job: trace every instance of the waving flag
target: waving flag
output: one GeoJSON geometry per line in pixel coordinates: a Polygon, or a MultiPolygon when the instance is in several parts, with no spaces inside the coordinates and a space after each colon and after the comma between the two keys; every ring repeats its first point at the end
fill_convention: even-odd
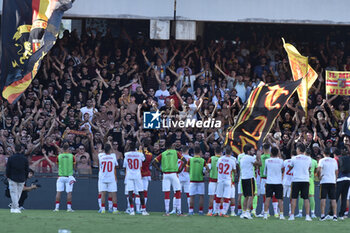
{"type": "Polygon", "coordinates": [[[283,45],[288,55],[290,65],[294,81],[295,80],[303,79],[301,84],[298,88],[298,94],[299,100],[306,114],[307,114],[307,109],[308,91],[311,87],[317,78],[318,76],[317,74],[308,63],[308,58],[304,56],[301,55],[298,51],[292,44],[286,43],[285,42],[283,38],[282,37],[283,45]]]}
{"type": "Polygon", "coordinates": [[[248,100],[238,115],[238,117],[235,126],[228,130],[225,143],[231,145],[233,152],[237,155],[243,152],[243,148],[245,144],[250,143],[257,149],[261,146],[266,136],[269,132],[280,112],[284,106],[300,84],[302,81],[301,79],[296,81],[290,82],[280,83],[272,86],[266,85],[259,86],[252,91],[248,100]]]}
{"type": "Polygon", "coordinates": [[[53,46],[55,44],[59,31],[63,13],[71,7],[74,0],[3,0],[2,23],[2,60],[0,86],[2,92],[2,96],[11,103],[16,102],[31,83],[37,73],[43,58],[53,46]]]}

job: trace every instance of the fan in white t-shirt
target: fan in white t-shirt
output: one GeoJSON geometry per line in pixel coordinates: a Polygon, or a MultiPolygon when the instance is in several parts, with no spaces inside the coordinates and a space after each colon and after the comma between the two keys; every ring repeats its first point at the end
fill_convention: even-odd
{"type": "Polygon", "coordinates": [[[93,107],[93,102],[91,99],[87,100],[86,105],[86,106],[81,108],[80,111],[82,115],[82,120],[84,120],[84,114],[87,113],[89,114],[89,120],[92,121],[94,113],[97,112],[97,109],[93,107]]]}
{"type": "Polygon", "coordinates": [[[170,96],[170,94],[168,90],[167,89],[166,82],[164,81],[162,81],[160,85],[160,89],[156,91],[155,96],[156,98],[157,96],[158,102],[158,106],[159,104],[158,108],[160,108],[164,106],[165,106],[165,101],[166,97],[170,96]]]}
{"type": "Polygon", "coordinates": [[[245,155],[240,159],[239,163],[241,171],[241,179],[243,194],[245,198],[243,204],[243,213],[240,218],[252,219],[250,212],[250,207],[251,207],[255,189],[255,180],[254,178],[255,174],[254,167],[259,167],[261,166],[261,162],[260,155],[255,156],[255,149],[251,144],[247,144],[243,146],[244,153],[245,155]]]}
{"type": "Polygon", "coordinates": [[[338,174],[338,165],[337,161],[333,158],[330,157],[330,149],[326,148],[324,152],[324,158],[323,158],[319,161],[317,171],[319,175],[320,179],[320,193],[321,201],[320,205],[321,209],[321,216],[320,220],[322,221],[326,220],[325,213],[325,208],[327,196],[330,200],[334,215],[333,216],[333,220],[337,222],[337,218],[336,214],[337,212],[336,191],[335,193],[336,187],[336,182],[338,174]]]}
{"type": "Polygon", "coordinates": [[[278,201],[278,203],[280,211],[280,219],[282,220],[284,219],[283,212],[283,193],[282,176],[284,167],[284,163],[282,159],[279,158],[280,153],[277,147],[272,147],[271,150],[271,157],[265,161],[264,175],[266,175],[266,199],[264,207],[264,219],[268,219],[268,213],[270,201],[273,195],[273,193],[278,201]]]}
{"type": "Polygon", "coordinates": [[[311,157],[306,155],[305,154],[306,148],[303,143],[298,144],[296,149],[297,155],[291,159],[291,167],[293,167],[292,193],[291,214],[289,220],[294,220],[294,214],[296,203],[300,192],[300,196],[304,201],[306,216],[305,221],[312,221],[310,215],[310,202],[308,198],[309,194],[309,185],[311,162],[311,157]]]}

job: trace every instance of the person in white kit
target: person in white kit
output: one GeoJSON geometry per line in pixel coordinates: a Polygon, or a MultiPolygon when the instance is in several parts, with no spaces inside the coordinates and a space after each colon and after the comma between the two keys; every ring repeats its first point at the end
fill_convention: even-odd
{"type": "MultiPolygon", "coordinates": [[[[266,198],[266,176],[264,171],[265,167],[265,162],[270,156],[271,145],[269,143],[265,143],[262,145],[263,153],[261,156],[261,160],[262,166],[258,169],[256,170],[257,172],[256,180],[257,184],[257,197],[263,196],[262,197],[262,208],[261,213],[256,217],[263,217],[264,211],[264,205],[266,198]]],[[[259,198],[258,199],[259,202],[259,198]]]]}
{"type": "MultiPolygon", "coordinates": [[[[241,171],[239,168],[238,176],[239,176],[238,185],[237,187],[238,191],[237,189],[238,195],[238,210],[237,214],[240,215],[242,214],[241,197],[242,199],[242,190],[241,175],[241,171]]],[[[238,166],[240,169],[240,163],[241,157],[242,159],[244,155],[245,157],[245,153],[242,153],[237,156],[237,162],[238,166]]]]}
{"type": "Polygon", "coordinates": [[[255,191],[255,181],[254,174],[255,176],[254,167],[260,167],[261,165],[260,155],[255,156],[255,151],[254,147],[250,144],[246,144],[243,148],[245,155],[240,159],[241,179],[243,195],[245,198],[243,204],[243,214],[239,217],[247,219],[252,219],[250,211],[250,209],[252,205],[253,198],[255,191]]]}
{"type": "Polygon", "coordinates": [[[337,221],[337,217],[336,213],[337,209],[336,194],[336,182],[338,174],[338,166],[337,161],[333,158],[330,157],[330,152],[329,148],[326,148],[324,152],[324,158],[323,158],[319,161],[317,171],[319,175],[320,179],[320,197],[321,201],[320,205],[321,211],[321,216],[320,221],[322,221],[326,220],[325,211],[326,202],[327,196],[331,201],[331,207],[332,205],[334,215],[333,216],[333,221],[337,221]]]}
{"type": "Polygon", "coordinates": [[[220,157],[221,157],[222,151],[221,147],[219,146],[218,145],[215,149],[215,155],[210,157],[208,160],[207,165],[210,171],[209,174],[208,194],[209,198],[209,203],[208,212],[207,216],[212,216],[214,213],[215,215],[216,203],[216,195],[215,195],[217,187],[217,162],[220,157]]]}
{"type": "Polygon", "coordinates": [[[226,155],[220,158],[217,163],[218,172],[218,176],[216,194],[216,208],[215,213],[221,215],[219,216],[229,217],[226,214],[228,210],[230,204],[232,181],[232,173],[236,174],[236,160],[232,157],[230,153],[226,153],[226,155]],[[219,213],[219,209],[220,205],[222,198],[223,200],[223,208],[221,213],[219,213]]]}
{"type": "Polygon", "coordinates": [[[305,221],[312,221],[310,214],[310,203],[308,198],[309,194],[309,181],[310,177],[311,159],[309,156],[305,155],[306,148],[304,144],[301,143],[297,145],[296,153],[297,151],[297,156],[293,157],[291,161],[291,167],[293,167],[292,193],[291,195],[292,199],[291,210],[291,214],[289,220],[295,220],[294,214],[296,205],[296,202],[300,192],[301,193],[300,197],[304,199],[304,201],[306,216],[305,221]]]}
{"type": "Polygon", "coordinates": [[[279,156],[279,152],[278,148],[272,146],[271,151],[271,157],[265,161],[264,175],[266,175],[266,198],[264,208],[264,219],[268,219],[268,213],[270,201],[274,193],[276,195],[275,196],[278,201],[280,212],[280,218],[281,220],[285,219],[283,215],[283,193],[282,176],[284,167],[284,163],[283,160],[278,157],[279,156]]]}
{"type": "Polygon", "coordinates": [[[111,146],[108,142],[105,146],[105,153],[100,153],[98,154],[99,164],[99,171],[98,190],[100,194],[101,192],[101,208],[98,213],[105,213],[105,208],[106,192],[111,193],[112,193],[113,211],[113,213],[118,213],[117,206],[117,186],[116,169],[118,166],[118,164],[116,156],[114,153],[111,153],[111,146]]]}
{"type": "Polygon", "coordinates": [[[140,197],[141,205],[141,214],[144,215],[149,215],[146,211],[144,195],[144,191],[142,179],[141,174],[141,169],[142,163],[145,159],[144,154],[140,152],[136,151],[136,147],[134,142],[132,142],[129,146],[129,152],[125,153],[123,167],[126,168],[126,174],[125,178],[126,182],[126,190],[128,191],[129,195],[129,201],[131,210],[129,214],[131,215],[135,215],[133,199],[133,193],[139,193],[140,197]]]}
{"type": "MultiPolygon", "coordinates": [[[[181,191],[182,191],[186,194],[187,200],[188,208],[190,208],[190,194],[189,196],[190,188],[189,190],[190,184],[190,177],[188,167],[185,167],[182,172],[181,171],[178,175],[181,187],[181,191]]],[[[185,159],[186,159],[187,163],[187,165],[191,157],[189,154],[189,147],[185,145],[185,146],[182,147],[182,154],[185,159]]],[[[169,213],[171,214],[175,214],[177,213],[176,204],[176,199],[177,198],[173,197],[173,210],[169,213]]],[[[183,161],[179,159],[178,160],[178,164],[179,170],[182,165],[183,167],[183,161]]]]}
{"type": "Polygon", "coordinates": [[[182,217],[181,206],[181,186],[177,174],[183,170],[187,163],[186,159],[182,155],[182,154],[175,149],[175,145],[172,141],[168,140],[166,142],[166,147],[169,148],[153,159],[152,164],[155,169],[163,173],[162,186],[162,190],[164,193],[164,200],[165,212],[164,216],[169,216],[170,195],[171,187],[173,188],[175,194],[173,195],[176,197],[177,215],[182,217]],[[182,166],[178,169],[178,158],[184,162],[182,166]]]}
{"type": "Polygon", "coordinates": [[[231,215],[232,217],[237,216],[235,212],[235,202],[236,198],[235,183],[235,177],[237,174],[237,159],[233,156],[232,155],[233,152],[231,146],[226,146],[225,150],[225,154],[227,154],[231,155],[231,158],[235,161],[236,167],[236,172],[232,174],[231,184],[230,205],[230,209],[231,215]]]}
{"type": "MultiPolygon", "coordinates": [[[[289,200],[289,216],[291,213],[291,201],[290,197],[291,191],[291,185],[293,177],[293,168],[291,163],[291,159],[287,159],[285,160],[284,161],[284,167],[283,184],[283,197],[288,198],[289,200]]],[[[293,159],[293,156],[292,157],[293,159]]]]}

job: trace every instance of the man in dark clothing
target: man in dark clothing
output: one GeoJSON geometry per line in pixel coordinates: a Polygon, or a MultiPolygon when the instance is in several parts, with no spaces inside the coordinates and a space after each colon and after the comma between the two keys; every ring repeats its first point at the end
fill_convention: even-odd
{"type": "Polygon", "coordinates": [[[9,184],[10,193],[12,202],[11,209],[11,213],[21,213],[20,209],[19,208],[19,203],[18,203],[22,192],[25,180],[28,178],[29,168],[29,164],[27,158],[21,153],[22,149],[21,145],[17,144],[16,146],[15,144],[15,151],[16,153],[10,157],[8,159],[6,166],[6,177],[8,178],[9,184]]]}
{"type": "Polygon", "coordinates": [[[345,150],[344,150],[342,154],[344,154],[338,159],[339,165],[339,173],[336,186],[336,200],[338,200],[340,195],[341,195],[341,206],[339,214],[339,218],[342,220],[344,218],[344,214],[346,209],[346,206],[347,196],[350,184],[350,160],[349,151],[345,150]]]}
{"type": "MultiPolygon", "coordinates": [[[[347,150],[342,150],[341,152],[341,156],[339,156],[340,152],[338,149],[335,153],[336,156],[335,156],[338,162],[338,168],[339,172],[336,185],[336,200],[337,202],[341,195],[341,205],[339,213],[339,219],[342,220],[344,219],[344,215],[346,208],[347,196],[350,184],[350,160],[349,151],[347,150]]],[[[330,209],[329,215],[332,216],[333,214],[332,209],[330,209]]]]}
{"type": "MultiPolygon", "coordinates": [[[[28,182],[25,182],[22,193],[19,200],[19,209],[21,210],[25,209],[23,207],[25,201],[28,197],[28,192],[29,192],[38,188],[41,187],[37,182],[39,180],[35,180],[33,184],[32,182],[29,186],[28,182]]],[[[34,175],[34,171],[31,169],[29,169],[28,179],[32,178],[34,175]]]]}

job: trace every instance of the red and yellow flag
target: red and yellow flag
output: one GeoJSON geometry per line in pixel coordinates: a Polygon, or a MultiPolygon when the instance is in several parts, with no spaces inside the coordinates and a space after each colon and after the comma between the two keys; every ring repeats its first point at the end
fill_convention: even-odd
{"type": "Polygon", "coordinates": [[[262,144],[265,138],[273,126],[276,119],[285,105],[301,83],[302,79],[297,81],[278,83],[275,85],[271,86],[267,84],[260,85],[252,91],[246,103],[238,114],[235,125],[227,130],[226,136],[225,145],[230,145],[235,155],[242,153],[244,145],[248,143],[252,145],[257,150],[262,144]]]}
{"type": "Polygon", "coordinates": [[[318,76],[317,74],[308,63],[308,58],[304,56],[301,55],[298,51],[292,44],[286,43],[285,42],[283,38],[282,37],[283,45],[288,55],[290,65],[294,81],[301,79],[302,78],[303,79],[301,84],[298,88],[297,91],[300,103],[304,110],[307,115],[307,109],[308,91],[311,87],[317,78],[318,76]]]}

